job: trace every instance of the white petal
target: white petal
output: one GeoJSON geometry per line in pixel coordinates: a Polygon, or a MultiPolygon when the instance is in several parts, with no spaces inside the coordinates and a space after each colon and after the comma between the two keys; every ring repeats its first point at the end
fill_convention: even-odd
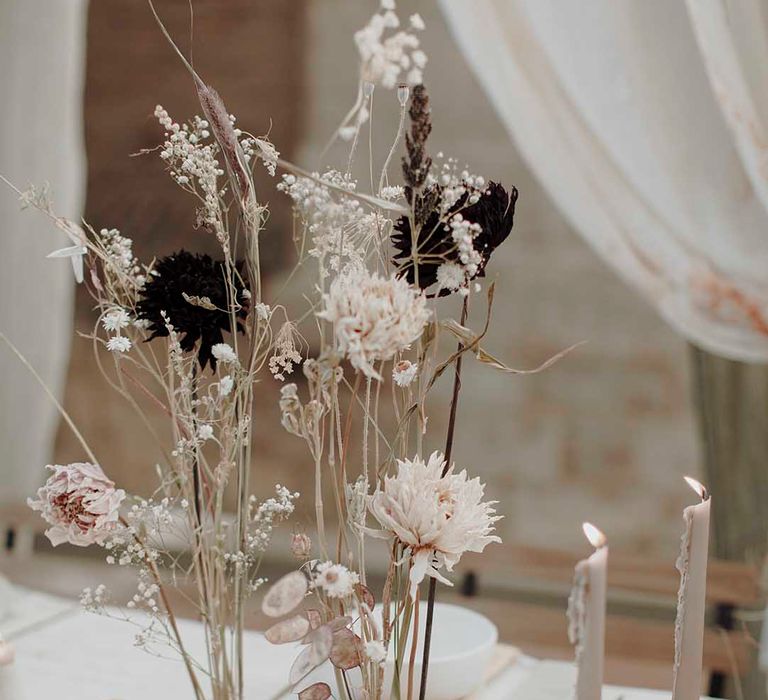
{"type": "Polygon", "coordinates": [[[84,274],[83,257],[87,251],[85,247],[80,245],[76,245],[56,250],[50,253],[45,257],[50,258],[59,258],[70,257],[72,264],[74,275],[77,283],[82,283],[84,279],[84,274]]]}
{"type": "Polygon", "coordinates": [[[50,253],[45,257],[50,258],[58,258],[74,256],[83,256],[88,250],[83,246],[79,245],[75,245],[56,250],[50,253]]]}

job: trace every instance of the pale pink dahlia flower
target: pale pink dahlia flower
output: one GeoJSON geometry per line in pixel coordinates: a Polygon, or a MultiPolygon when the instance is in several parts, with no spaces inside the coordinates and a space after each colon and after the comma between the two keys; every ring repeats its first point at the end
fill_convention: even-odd
{"type": "Polygon", "coordinates": [[[419,457],[409,460],[398,460],[397,475],[385,477],[383,487],[379,487],[369,500],[369,510],[383,529],[370,534],[396,538],[407,548],[411,558],[410,579],[412,597],[425,576],[431,576],[447,584],[453,585],[438,572],[442,567],[451,572],[465,551],[482,552],[487,544],[502,541],[494,534],[494,524],[502,516],[497,516],[494,506],[496,502],[483,501],[484,487],[478,478],[468,479],[465,469],[456,475],[452,466],[445,476],[441,476],[446,460],[441,452],[433,452],[426,463],[419,457]]]}
{"type": "Polygon", "coordinates": [[[74,464],[47,466],[53,473],[42,488],[38,489],[37,499],[28,499],[27,503],[32,509],[40,512],[42,516],[51,526],[45,533],[54,546],[67,542],[79,546],[87,546],[94,543],[101,544],[117,527],[119,516],[119,508],[125,497],[125,491],[115,488],[115,484],[107,478],[100,466],[89,463],[72,463],[74,464]]]}

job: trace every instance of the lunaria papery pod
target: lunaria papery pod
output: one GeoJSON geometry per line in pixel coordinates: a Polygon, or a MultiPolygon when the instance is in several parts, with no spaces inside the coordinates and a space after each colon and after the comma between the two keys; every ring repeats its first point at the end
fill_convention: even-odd
{"type": "Polygon", "coordinates": [[[294,571],[280,578],[270,589],[264,597],[262,603],[262,612],[269,617],[280,617],[293,611],[303,601],[308,589],[308,581],[305,575],[299,571],[294,571]]]}
{"type": "Polygon", "coordinates": [[[299,700],[326,700],[332,696],[330,687],[326,683],[318,682],[308,687],[299,693],[298,696],[299,700]]]}
{"type": "Polygon", "coordinates": [[[290,671],[289,680],[291,684],[297,683],[311,671],[328,659],[334,642],[334,635],[330,627],[323,625],[315,630],[311,631],[307,638],[311,637],[310,643],[299,655],[294,662],[290,671]]]}
{"type": "Polygon", "coordinates": [[[361,665],[363,659],[362,646],[362,640],[348,628],[343,628],[334,633],[333,638],[333,644],[330,653],[330,659],[333,665],[342,670],[347,670],[361,665]]]}
{"type": "Polygon", "coordinates": [[[265,633],[265,638],[270,642],[274,644],[283,644],[302,640],[306,636],[310,629],[310,624],[306,617],[298,614],[281,621],[269,628],[265,633]]]}

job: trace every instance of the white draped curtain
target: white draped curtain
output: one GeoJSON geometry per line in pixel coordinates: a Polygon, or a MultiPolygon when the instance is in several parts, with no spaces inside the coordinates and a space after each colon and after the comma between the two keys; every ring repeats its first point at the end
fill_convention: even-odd
{"type": "Polygon", "coordinates": [[[751,362],[768,362],[768,40],[765,4],[757,0],[688,0],[688,4],[666,0],[591,0],[587,3],[550,0],[441,0],[443,11],[457,41],[515,143],[556,204],[601,257],[649,300],[675,329],[698,346],[728,358],[751,362]]]}
{"type": "MultiPolygon", "coordinates": [[[[21,187],[48,183],[56,213],[79,220],[83,203],[85,166],[83,145],[82,104],[85,58],[86,2],[82,0],[4,0],[0,5],[0,107],[2,118],[0,133],[0,173],[21,187]]],[[[16,345],[58,397],[63,393],[72,329],[73,275],[69,259],[45,259],[48,252],[71,244],[64,234],[55,230],[45,216],[34,211],[21,211],[17,196],[0,183],[0,330],[16,345]]],[[[40,485],[52,448],[59,416],[49,399],[7,347],[0,345],[0,505],[20,504],[40,485]]]]}

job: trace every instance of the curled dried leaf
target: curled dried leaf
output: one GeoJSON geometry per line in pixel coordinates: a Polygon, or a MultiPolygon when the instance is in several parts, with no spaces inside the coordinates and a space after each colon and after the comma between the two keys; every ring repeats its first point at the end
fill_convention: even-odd
{"type": "Polygon", "coordinates": [[[361,638],[348,629],[344,628],[336,632],[333,636],[333,643],[330,653],[330,659],[333,665],[342,670],[348,670],[361,665],[364,657],[362,642],[361,638]]]}
{"type": "Polygon", "coordinates": [[[299,571],[294,571],[284,576],[275,583],[266,594],[262,602],[262,612],[271,617],[280,617],[293,611],[302,601],[308,590],[308,581],[305,575],[299,571]]]}
{"type": "Polygon", "coordinates": [[[359,600],[367,606],[369,610],[373,610],[375,606],[375,598],[371,590],[366,586],[362,584],[357,584],[355,587],[355,591],[359,600]]]}
{"type": "Polygon", "coordinates": [[[330,687],[326,683],[318,682],[308,687],[299,693],[298,696],[299,700],[326,700],[332,696],[330,687]]]}
{"type": "Polygon", "coordinates": [[[310,629],[309,621],[303,615],[297,615],[277,623],[271,627],[265,632],[265,636],[268,641],[274,644],[282,644],[297,641],[302,639],[306,636],[310,629]]]}
{"type": "Polygon", "coordinates": [[[582,345],[586,341],[582,341],[568,347],[552,356],[535,368],[524,370],[513,368],[508,366],[479,347],[476,354],[477,359],[482,363],[501,371],[512,374],[521,374],[521,375],[538,373],[550,367],[568,354],[576,348],[582,345]]]}
{"type": "Polygon", "coordinates": [[[182,291],[182,296],[187,303],[209,310],[215,311],[217,308],[207,296],[198,296],[190,295],[182,291]]]}

